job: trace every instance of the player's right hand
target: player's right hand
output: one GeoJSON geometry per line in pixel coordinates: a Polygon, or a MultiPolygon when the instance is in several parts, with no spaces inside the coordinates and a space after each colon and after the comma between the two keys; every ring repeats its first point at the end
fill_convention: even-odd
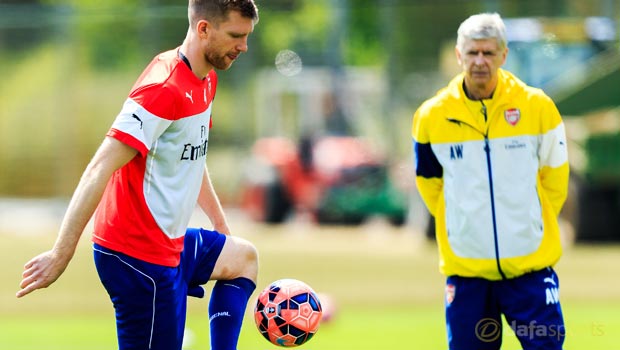
{"type": "Polygon", "coordinates": [[[16,297],[19,298],[28,294],[37,289],[46,288],[58,279],[60,275],[64,272],[68,262],[57,255],[52,251],[47,251],[33,258],[24,265],[24,271],[22,274],[22,280],[20,284],[20,290],[16,293],[16,297]]]}

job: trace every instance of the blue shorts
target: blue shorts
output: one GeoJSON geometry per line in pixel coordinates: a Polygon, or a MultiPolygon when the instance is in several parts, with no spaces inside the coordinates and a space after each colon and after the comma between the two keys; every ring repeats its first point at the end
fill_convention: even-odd
{"type": "Polygon", "coordinates": [[[94,261],[102,283],[108,293],[115,309],[119,350],[141,349],[181,350],[185,324],[188,291],[208,282],[226,240],[226,236],[214,231],[189,228],[186,233],[180,265],[176,268],[152,264],[103,247],[97,244],[94,245],[94,261]]]}
{"type": "Polygon", "coordinates": [[[549,350],[561,350],[566,332],[558,295],[559,287],[558,277],[551,267],[512,279],[493,281],[477,278],[468,278],[453,276],[447,277],[446,290],[446,318],[449,349],[454,350],[468,349],[485,350],[500,350],[502,339],[502,313],[520,342],[524,350],[542,349],[549,350]]]}

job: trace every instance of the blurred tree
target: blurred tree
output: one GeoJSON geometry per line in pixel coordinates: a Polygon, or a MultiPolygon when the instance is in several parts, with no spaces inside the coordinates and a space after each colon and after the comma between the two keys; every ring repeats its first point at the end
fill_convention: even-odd
{"type": "Polygon", "coordinates": [[[297,52],[302,58],[305,64],[321,64],[327,43],[326,39],[330,29],[330,11],[327,0],[296,0],[293,6],[292,1],[279,0],[273,4],[260,4],[260,29],[256,33],[256,38],[258,45],[255,56],[259,63],[265,65],[272,65],[277,53],[284,49],[289,49],[297,52]]]}
{"type": "Polygon", "coordinates": [[[28,50],[44,41],[49,40],[54,34],[54,19],[58,9],[50,6],[43,6],[37,1],[2,0],[0,3],[0,54],[9,52],[18,53],[28,50]]]}
{"type": "Polygon", "coordinates": [[[58,6],[69,6],[74,14],[71,18],[71,32],[78,48],[78,55],[86,58],[87,64],[97,69],[113,69],[134,67],[144,65],[145,59],[149,59],[156,53],[166,48],[178,46],[185,35],[187,27],[187,5],[179,5],[178,1],[168,0],[110,0],[103,2],[96,0],[41,0],[47,4],[58,6]]]}
{"type": "MultiPolygon", "coordinates": [[[[347,64],[357,66],[375,66],[385,64],[387,60],[386,49],[387,48],[384,36],[384,26],[388,25],[380,15],[389,9],[390,3],[384,0],[378,2],[375,0],[359,0],[357,1],[349,1],[351,8],[348,14],[349,24],[348,22],[347,36],[344,51],[344,60],[347,64]]],[[[390,16],[394,15],[393,11],[390,16]]]]}
{"type": "MultiPolygon", "coordinates": [[[[187,29],[186,0],[0,0],[0,75],[4,78],[0,88],[0,170],[0,194],[63,195],[71,190],[109,123],[136,76],[155,53],[179,45],[187,29]],[[32,134],[35,130],[40,141],[35,148],[24,135],[32,134]],[[49,185],[46,178],[55,173],[57,185],[49,185]],[[70,160],[58,163],[58,154],[70,160]],[[39,96],[36,104],[31,103],[34,94],[39,96]],[[71,125],[71,129],[56,126],[71,125]]],[[[613,16],[619,21],[620,0],[414,0],[258,0],[261,20],[250,40],[250,51],[237,62],[234,69],[219,73],[222,81],[216,106],[217,124],[214,145],[244,147],[253,140],[251,126],[255,113],[253,104],[256,85],[249,83],[258,69],[273,67],[277,53],[286,48],[297,52],[306,66],[358,66],[379,68],[387,79],[385,109],[381,120],[393,141],[409,142],[406,135],[411,113],[421,101],[431,95],[437,85],[440,53],[444,45],[454,45],[458,24],[471,14],[483,11],[499,11],[504,17],[547,16],[613,16]],[[392,137],[394,130],[403,131],[404,136],[392,137]]],[[[391,149],[407,152],[409,147],[397,145],[391,149]]]]}

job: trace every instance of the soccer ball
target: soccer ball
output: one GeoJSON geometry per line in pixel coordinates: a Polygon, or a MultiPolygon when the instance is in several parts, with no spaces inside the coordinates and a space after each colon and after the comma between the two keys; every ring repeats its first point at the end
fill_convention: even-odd
{"type": "Polygon", "coordinates": [[[269,341],[275,345],[286,347],[295,347],[303,344],[313,337],[317,331],[322,317],[322,307],[316,293],[306,283],[293,279],[282,279],[272,283],[263,290],[258,297],[254,312],[255,323],[261,334],[269,341]]]}
{"type": "Polygon", "coordinates": [[[324,324],[331,322],[334,319],[337,312],[337,307],[335,299],[329,294],[319,292],[317,294],[321,302],[322,314],[321,323],[324,324]]]}

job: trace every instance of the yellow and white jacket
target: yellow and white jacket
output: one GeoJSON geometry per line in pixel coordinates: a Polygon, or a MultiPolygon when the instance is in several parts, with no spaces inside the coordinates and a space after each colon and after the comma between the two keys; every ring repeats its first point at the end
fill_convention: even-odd
{"type": "Polygon", "coordinates": [[[433,97],[422,104],[413,117],[412,133],[415,157],[416,183],[420,194],[429,210],[436,218],[436,233],[440,256],[440,270],[443,274],[497,280],[514,277],[554,265],[561,256],[560,234],[557,218],[567,195],[569,171],[564,125],[555,104],[539,89],[529,87],[510,73],[500,69],[498,85],[491,99],[480,101],[468,100],[463,89],[463,74],[459,75],[433,97]]]}

